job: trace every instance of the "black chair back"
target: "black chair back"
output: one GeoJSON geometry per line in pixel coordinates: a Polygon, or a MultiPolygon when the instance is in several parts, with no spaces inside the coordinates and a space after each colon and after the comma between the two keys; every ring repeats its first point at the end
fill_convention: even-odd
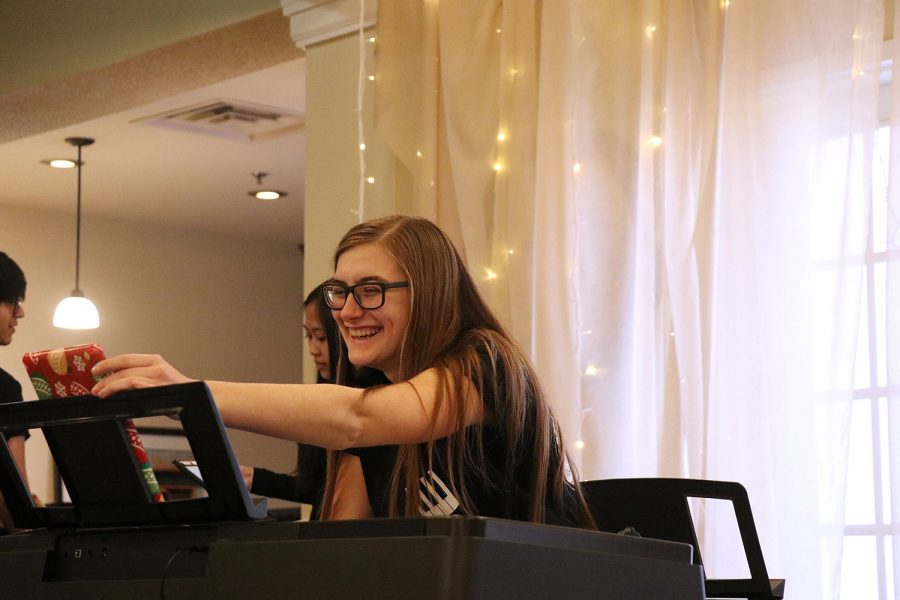
{"type": "Polygon", "coordinates": [[[688,543],[694,547],[694,564],[704,565],[689,505],[689,498],[708,498],[730,500],[733,504],[741,539],[750,573],[750,579],[706,579],[706,593],[708,598],[783,599],[784,580],[770,580],[766,567],[746,490],[741,484],[734,482],[662,478],[626,478],[582,482],[583,489],[594,519],[601,530],[618,532],[631,527],[643,537],[688,543]]]}

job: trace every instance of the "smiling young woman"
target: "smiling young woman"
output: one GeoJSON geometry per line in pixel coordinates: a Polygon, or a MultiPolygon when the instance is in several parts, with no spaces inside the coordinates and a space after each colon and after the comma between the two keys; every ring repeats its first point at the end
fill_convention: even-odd
{"type": "MultiPolygon", "coordinates": [[[[335,253],[335,285],[326,286],[326,302],[333,308],[352,364],[379,367],[393,383],[408,381],[420,396],[430,435],[413,443],[354,449],[332,455],[330,483],[338,481],[348,455],[359,457],[368,500],[374,514],[394,516],[454,512],[584,526],[591,525],[578,485],[564,476],[567,463],[561,434],[530,363],[503,329],[480,296],[455,247],[443,231],[425,219],[395,216],[360,224],[346,233],[335,253]]],[[[350,365],[338,364],[338,384],[350,365]]],[[[334,488],[326,488],[326,505],[334,488]]]]}
{"type": "MultiPolygon", "coordinates": [[[[396,216],[358,224],[344,236],[335,253],[335,279],[326,286],[324,296],[340,329],[344,352],[338,362],[336,385],[302,385],[208,382],[226,425],[330,448],[322,518],[467,514],[588,527],[593,526],[573,468],[565,452],[561,434],[530,363],[487,307],[449,238],[435,225],[424,219],[396,216]],[[391,383],[366,389],[351,388],[352,370],[361,366],[381,371],[391,383]]],[[[92,391],[102,397],[123,389],[191,381],[158,356],[126,355],[108,359],[94,367],[97,374],[109,374],[92,391]]]]}

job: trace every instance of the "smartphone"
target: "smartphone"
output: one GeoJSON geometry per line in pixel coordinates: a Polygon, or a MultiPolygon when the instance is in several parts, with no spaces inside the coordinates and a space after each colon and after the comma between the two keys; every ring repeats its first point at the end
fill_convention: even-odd
{"type": "MultiPolygon", "coordinates": [[[[92,373],[93,366],[105,358],[104,352],[98,344],[84,344],[82,345],[50,349],[26,353],[22,360],[39,400],[44,400],[88,395],[98,379],[92,373]]],[[[132,449],[153,502],[163,502],[164,498],[152,467],[152,463],[144,447],[139,433],[132,419],[125,419],[122,423],[131,443],[132,449]]]]}
{"type": "Polygon", "coordinates": [[[97,380],[92,374],[91,370],[94,365],[105,358],[103,351],[98,344],[84,344],[84,345],[29,352],[23,356],[23,362],[39,399],[45,399],[87,395],[97,380]]]}
{"type": "Polygon", "coordinates": [[[193,460],[173,460],[173,464],[182,472],[186,475],[195,483],[201,486],[204,486],[204,482],[198,466],[197,462],[193,460]]]}

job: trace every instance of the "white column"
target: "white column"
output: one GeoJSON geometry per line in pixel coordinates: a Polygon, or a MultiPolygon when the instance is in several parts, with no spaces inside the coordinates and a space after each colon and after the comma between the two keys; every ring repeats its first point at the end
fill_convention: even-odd
{"type": "Polygon", "coordinates": [[[364,11],[364,27],[374,26],[377,0],[281,0],[283,14],[290,19],[291,36],[298,47],[305,49],[311,45],[333,39],[358,30],[361,6],[364,11]]]}

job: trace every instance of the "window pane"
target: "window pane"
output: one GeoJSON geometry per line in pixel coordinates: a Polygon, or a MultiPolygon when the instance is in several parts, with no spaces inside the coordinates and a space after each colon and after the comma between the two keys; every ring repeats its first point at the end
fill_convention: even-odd
{"type": "Polygon", "coordinates": [[[894,571],[893,548],[892,536],[886,536],[884,539],[884,547],[886,570],[886,591],[885,598],[896,598],[894,593],[895,589],[894,584],[894,571]]]}
{"type": "Polygon", "coordinates": [[[880,461],[880,471],[882,498],[882,523],[891,523],[891,483],[890,478],[891,468],[888,427],[889,421],[887,402],[887,398],[883,397],[878,400],[880,449],[879,453],[880,461]]]}
{"type": "Polygon", "coordinates": [[[859,326],[856,350],[854,381],[854,389],[865,389],[870,387],[870,357],[869,318],[867,307],[867,289],[864,285],[862,289],[859,317],[859,326]]]}
{"type": "Polygon", "coordinates": [[[887,187],[889,168],[890,126],[882,126],[877,131],[873,166],[872,213],[872,226],[873,248],[875,252],[884,252],[886,248],[887,224],[887,187]]]}
{"type": "MultiPolygon", "coordinates": [[[[859,305],[865,279],[865,268],[860,266],[843,269],[840,276],[832,270],[823,270],[812,273],[810,280],[810,322],[816,324],[810,334],[813,381],[817,391],[824,391],[832,389],[849,388],[854,385],[853,376],[848,367],[854,362],[854,354],[861,355],[858,347],[854,348],[851,342],[855,337],[868,348],[868,332],[866,328],[859,328],[856,320],[849,318],[858,314],[861,320],[864,308],[859,305]],[[844,318],[835,318],[840,311],[846,312],[844,318]],[[843,351],[839,356],[835,351],[839,348],[843,351]]],[[[865,376],[864,381],[869,382],[867,368],[861,371],[865,376]]]]}
{"type": "Polygon", "coordinates": [[[879,262],[874,264],[874,291],[876,344],[877,352],[877,380],[879,386],[886,386],[886,357],[887,353],[886,346],[886,332],[887,328],[885,311],[886,303],[886,276],[887,270],[885,262],[879,262]]]}
{"type": "Polygon", "coordinates": [[[841,572],[841,598],[847,600],[878,600],[878,587],[876,549],[876,541],[874,536],[845,536],[841,572]]]}
{"type": "Polygon", "coordinates": [[[810,254],[814,261],[830,260],[846,255],[861,257],[866,249],[868,224],[864,222],[868,216],[869,190],[864,186],[848,185],[848,182],[861,181],[863,174],[855,171],[862,168],[863,161],[853,160],[848,161],[848,156],[858,151],[857,146],[863,142],[860,136],[840,137],[829,140],[821,146],[821,154],[817,157],[818,163],[822,166],[810,197],[813,203],[810,212],[810,254]]]}
{"type": "Polygon", "coordinates": [[[872,430],[872,408],[870,399],[862,399],[853,401],[848,462],[845,513],[847,525],[871,524],[875,523],[872,430]]]}

